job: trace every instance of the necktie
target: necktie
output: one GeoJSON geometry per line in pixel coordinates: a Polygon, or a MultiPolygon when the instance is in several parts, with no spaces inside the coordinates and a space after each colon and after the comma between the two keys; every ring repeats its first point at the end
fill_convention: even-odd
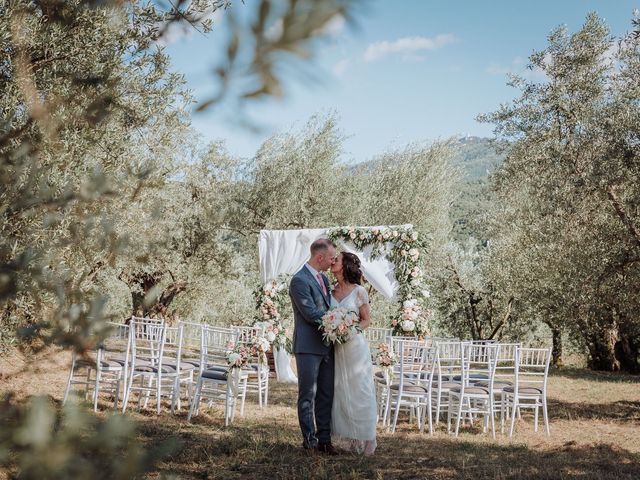
{"type": "Polygon", "coordinates": [[[316,277],[321,287],[321,289],[324,295],[326,296],[327,294],[326,287],[324,283],[323,279],[320,273],[317,273],[316,277]]]}

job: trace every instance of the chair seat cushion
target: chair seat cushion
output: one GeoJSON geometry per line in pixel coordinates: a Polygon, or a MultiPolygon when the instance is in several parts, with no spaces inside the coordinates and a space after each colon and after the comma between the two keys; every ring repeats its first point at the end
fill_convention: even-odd
{"type": "Polygon", "coordinates": [[[201,375],[204,378],[206,378],[214,380],[226,381],[227,379],[228,373],[225,371],[215,370],[211,369],[207,369],[202,372],[201,375]]]}
{"type": "Polygon", "coordinates": [[[184,358],[183,357],[182,362],[190,364],[196,367],[199,367],[200,365],[200,359],[198,358],[184,358]]]}
{"type": "MultiPolygon", "coordinates": [[[[147,373],[158,373],[158,366],[154,366],[146,363],[142,364],[137,363],[134,369],[134,372],[147,373]]],[[[165,365],[163,364],[161,368],[161,372],[164,373],[171,374],[171,373],[175,374],[176,371],[175,368],[169,365],[165,365]]]]}
{"type": "MultiPolygon", "coordinates": [[[[512,386],[514,382],[506,381],[494,381],[494,389],[501,390],[506,387],[512,386]]],[[[490,386],[488,381],[476,381],[478,382],[473,382],[475,386],[486,387],[490,386]]]]}
{"type": "MultiPolygon", "coordinates": [[[[469,376],[469,380],[488,380],[488,375],[484,374],[470,374],[469,376]]],[[[457,381],[459,381],[458,382],[462,380],[462,376],[460,375],[455,375],[452,380],[457,381]]]]}
{"type": "MultiPolygon", "coordinates": [[[[183,361],[180,362],[180,367],[181,371],[191,371],[193,370],[197,367],[191,363],[183,361]]],[[[176,367],[176,362],[174,361],[168,361],[164,364],[174,369],[175,371],[176,367]]]]}
{"type": "MultiPolygon", "coordinates": [[[[116,356],[109,359],[122,365],[126,364],[125,363],[125,356],[116,356]]],[[[136,358],[136,364],[141,365],[150,365],[150,362],[146,359],[140,358],[136,358]]],[[[131,363],[131,357],[128,358],[129,363],[131,363]]]]}
{"type": "Polygon", "coordinates": [[[433,382],[433,387],[437,389],[439,388],[443,390],[448,389],[452,389],[457,387],[461,387],[459,382],[447,381],[442,381],[440,384],[436,381],[433,382]]]}
{"type": "MultiPolygon", "coordinates": [[[[488,388],[476,386],[470,386],[464,388],[464,393],[466,394],[477,395],[487,395],[490,393],[489,392],[488,388]]],[[[462,391],[462,387],[459,385],[451,389],[451,392],[459,393],[462,391]]]]}
{"type": "MultiPolygon", "coordinates": [[[[542,395],[542,389],[540,388],[528,386],[519,386],[518,390],[518,394],[527,395],[542,395]]],[[[507,386],[502,390],[509,393],[514,393],[515,390],[515,386],[507,386]]]]}
{"type": "MultiPolygon", "coordinates": [[[[101,360],[101,369],[108,371],[118,371],[122,370],[122,365],[114,360],[101,360]]],[[[90,367],[95,368],[95,361],[81,359],[76,362],[76,367],[90,367]]]]}
{"type": "MultiPolygon", "coordinates": [[[[412,384],[403,384],[403,392],[410,393],[416,393],[420,394],[422,393],[426,393],[427,389],[421,386],[412,384]]],[[[399,384],[392,384],[389,388],[393,390],[399,390],[400,386],[399,384]]]]}

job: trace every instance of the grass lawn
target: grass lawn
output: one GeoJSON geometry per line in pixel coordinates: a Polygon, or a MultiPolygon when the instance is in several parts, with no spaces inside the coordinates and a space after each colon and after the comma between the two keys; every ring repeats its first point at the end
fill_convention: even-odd
{"type": "MultiPolygon", "coordinates": [[[[465,428],[458,438],[448,435],[442,424],[435,435],[422,434],[402,415],[397,434],[388,434],[379,428],[378,449],[375,457],[361,457],[346,453],[336,457],[307,457],[302,450],[295,407],[296,387],[271,383],[270,405],[261,411],[253,399],[249,399],[244,418],[238,418],[232,426],[225,428],[220,407],[205,411],[189,425],[184,410],[176,417],[164,412],[159,418],[152,410],[132,411],[132,418],[139,424],[140,440],[154,445],[163,440],[178,440],[178,446],[172,455],[166,458],[148,478],[160,478],[171,474],[186,479],[273,479],[335,478],[358,479],[412,479],[425,478],[448,479],[640,479],[640,377],[589,372],[581,369],[563,369],[553,373],[549,383],[550,437],[541,432],[533,433],[533,419],[528,413],[518,422],[513,440],[499,433],[496,440],[476,429],[465,428]]],[[[34,394],[49,394],[54,402],[61,401],[69,363],[69,353],[50,351],[39,361],[28,364],[17,354],[0,359],[0,393],[10,390],[18,392],[18,401],[34,394]]],[[[100,415],[109,414],[109,405],[105,400],[100,415]]]]}

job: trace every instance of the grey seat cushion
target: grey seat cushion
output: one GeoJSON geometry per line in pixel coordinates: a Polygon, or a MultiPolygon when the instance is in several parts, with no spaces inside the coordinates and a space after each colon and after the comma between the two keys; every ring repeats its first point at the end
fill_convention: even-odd
{"type": "MultiPolygon", "coordinates": [[[[403,392],[412,393],[426,393],[427,389],[423,387],[418,385],[410,384],[403,384],[403,392]]],[[[389,388],[393,390],[399,390],[400,386],[399,384],[392,384],[389,388]]]]}
{"type": "Polygon", "coordinates": [[[192,365],[196,367],[199,367],[200,365],[200,359],[198,358],[184,358],[183,357],[182,362],[191,364],[192,365]]]}
{"type": "MultiPolygon", "coordinates": [[[[506,387],[514,385],[513,384],[513,382],[507,381],[494,381],[494,389],[496,389],[500,390],[506,387]]],[[[474,386],[486,387],[490,386],[488,381],[480,381],[478,382],[474,382],[474,386]]]]}
{"type": "Polygon", "coordinates": [[[207,369],[209,370],[205,370],[201,373],[201,377],[215,380],[226,381],[227,379],[227,375],[228,375],[226,371],[215,370],[211,369],[211,370],[207,369]]]}
{"type": "MultiPolygon", "coordinates": [[[[137,364],[133,372],[155,373],[159,372],[158,371],[158,367],[148,364],[137,364]]],[[[162,373],[168,373],[168,374],[176,372],[175,368],[168,365],[162,365],[161,370],[162,373]]]]}
{"type": "MultiPolygon", "coordinates": [[[[183,361],[180,362],[180,367],[181,371],[192,371],[197,367],[191,363],[183,361]]],[[[175,370],[176,368],[176,362],[174,361],[168,361],[165,365],[169,366],[175,370]]]]}
{"type": "MultiPolygon", "coordinates": [[[[489,392],[488,388],[476,386],[470,386],[464,388],[464,393],[466,394],[481,395],[487,395],[490,393],[489,392]]],[[[461,386],[458,386],[451,389],[452,392],[459,393],[463,390],[461,386]]]]}
{"type": "MultiPolygon", "coordinates": [[[[123,354],[122,356],[120,356],[112,357],[111,360],[116,362],[120,364],[120,365],[124,365],[125,363],[125,358],[123,354]]],[[[147,359],[136,358],[136,363],[139,365],[143,365],[147,364],[150,365],[150,363],[147,359]]],[[[131,362],[131,357],[129,357],[128,361],[131,362]]]]}
{"type": "MultiPolygon", "coordinates": [[[[488,380],[488,375],[484,374],[470,374],[469,376],[469,380],[488,380]]],[[[463,380],[461,375],[457,375],[453,377],[454,382],[455,381],[459,381],[463,380]]]]}
{"type": "Polygon", "coordinates": [[[452,389],[460,386],[460,382],[446,381],[442,381],[439,385],[437,381],[433,381],[433,387],[437,389],[437,388],[441,388],[443,390],[448,389],[452,389]]]}
{"type": "MultiPolygon", "coordinates": [[[[521,386],[517,389],[519,394],[528,395],[541,395],[542,393],[542,389],[535,387],[525,386],[521,386]]],[[[510,393],[514,393],[515,389],[515,386],[508,386],[503,389],[506,392],[510,393]]]]}
{"type": "MultiPolygon", "coordinates": [[[[116,371],[122,370],[122,365],[116,361],[110,360],[101,360],[101,370],[116,371]]],[[[95,368],[95,362],[93,361],[81,359],[76,362],[76,367],[88,367],[95,368]]]]}

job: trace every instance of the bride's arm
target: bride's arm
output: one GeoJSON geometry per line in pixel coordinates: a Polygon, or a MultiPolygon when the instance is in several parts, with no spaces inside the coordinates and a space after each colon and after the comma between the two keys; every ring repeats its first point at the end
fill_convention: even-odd
{"type": "Polygon", "coordinates": [[[371,319],[370,318],[370,307],[369,303],[364,303],[366,304],[361,305],[359,309],[360,325],[363,329],[369,328],[371,319]]]}

